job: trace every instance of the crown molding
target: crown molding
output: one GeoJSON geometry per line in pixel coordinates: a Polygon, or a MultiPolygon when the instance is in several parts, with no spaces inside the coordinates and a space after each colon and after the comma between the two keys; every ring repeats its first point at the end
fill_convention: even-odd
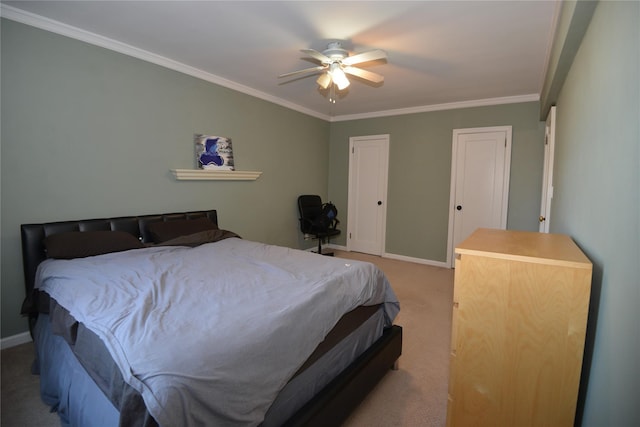
{"type": "Polygon", "coordinates": [[[363,119],[393,116],[410,114],[428,112],[457,109],[507,104],[540,101],[540,94],[529,94],[524,95],[483,99],[457,102],[422,106],[399,109],[389,110],[358,114],[335,116],[330,119],[331,122],[345,121],[363,119]]]}
{"type": "Polygon", "coordinates": [[[210,82],[260,99],[321,119],[329,121],[331,117],[326,115],[280,98],[207,72],[139,48],[57,21],[4,4],[0,4],[0,16],[11,20],[61,35],[120,53],[210,82]]]}
{"type": "Polygon", "coordinates": [[[110,50],[170,69],[206,81],[267,101],[304,114],[330,122],[334,122],[401,115],[446,110],[535,101],[540,101],[540,94],[533,94],[438,104],[372,112],[367,113],[332,116],[326,115],[283,99],[204,71],[136,47],[29,12],[0,3],[0,17],[5,18],[110,50]]]}

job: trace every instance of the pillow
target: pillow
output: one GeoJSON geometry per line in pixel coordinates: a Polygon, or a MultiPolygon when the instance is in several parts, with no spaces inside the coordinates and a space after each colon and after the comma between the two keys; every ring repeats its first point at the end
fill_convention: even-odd
{"type": "Polygon", "coordinates": [[[129,233],[122,231],[88,231],[84,232],[69,232],[54,234],[45,238],[44,243],[48,258],[67,259],[79,258],[129,250],[143,248],[144,246],[137,237],[129,233]]]}
{"type": "Polygon", "coordinates": [[[195,247],[205,243],[210,243],[233,237],[240,238],[240,236],[233,232],[226,230],[216,229],[218,230],[207,230],[187,235],[182,236],[159,243],[158,245],[165,246],[184,246],[195,247]]]}
{"type": "Polygon", "coordinates": [[[197,218],[199,219],[187,220],[178,220],[162,222],[155,222],[148,225],[148,229],[150,233],[154,243],[160,243],[183,236],[209,230],[217,230],[218,226],[213,222],[207,218],[197,218]]]}

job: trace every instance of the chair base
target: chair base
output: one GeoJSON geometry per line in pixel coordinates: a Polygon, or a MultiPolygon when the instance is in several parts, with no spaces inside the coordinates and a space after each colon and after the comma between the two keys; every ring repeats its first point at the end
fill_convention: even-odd
{"type": "MultiPolygon", "coordinates": [[[[334,252],[329,250],[323,250],[323,251],[319,253],[324,256],[334,256],[334,252]]],[[[318,253],[317,251],[313,251],[313,253],[318,253]]]]}

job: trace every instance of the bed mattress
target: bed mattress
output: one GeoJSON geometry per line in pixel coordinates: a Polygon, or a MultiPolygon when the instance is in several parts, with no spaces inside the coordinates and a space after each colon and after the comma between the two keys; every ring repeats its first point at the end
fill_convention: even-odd
{"type": "MultiPolygon", "coordinates": [[[[34,341],[36,345],[36,360],[33,366],[34,373],[40,374],[41,396],[44,402],[57,412],[63,425],[100,427],[127,426],[154,427],[158,424],[149,414],[140,395],[124,381],[108,352],[98,337],[73,319],[68,312],[52,301],[51,316],[43,313],[39,316],[34,329],[34,341]],[[123,411],[117,410],[126,402],[123,411]]],[[[384,315],[380,306],[358,307],[343,317],[280,393],[266,415],[262,427],[279,427],[381,336],[384,328],[384,315]]]]}

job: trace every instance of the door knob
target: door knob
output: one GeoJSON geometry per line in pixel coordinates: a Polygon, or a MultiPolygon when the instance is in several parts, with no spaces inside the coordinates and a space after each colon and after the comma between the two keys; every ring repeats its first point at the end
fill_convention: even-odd
{"type": "Polygon", "coordinates": [[[382,205],[382,201],[379,201],[377,202],[378,206],[382,205]]]}
{"type": "Polygon", "coordinates": [[[462,211],[462,206],[461,205],[457,205],[456,208],[456,210],[460,211],[461,209],[462,211]]]}
{"type": "Polygon", "coordinates": [[[540,215],[539,218],[539,222],[544,222],[546,219],[544,216],[540,215]]]}

